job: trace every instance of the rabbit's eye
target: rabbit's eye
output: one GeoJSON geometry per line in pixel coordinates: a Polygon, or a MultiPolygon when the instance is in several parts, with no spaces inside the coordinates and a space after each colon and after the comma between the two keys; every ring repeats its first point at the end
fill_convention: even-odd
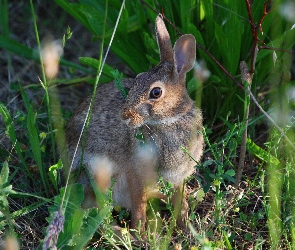
{"type": "Polygon", "coordinates": [[[154,88],[150,91],[149,98],[152,99],[157,99],[161,97],[162,93],[162,89],[160,87],[156,87],[154,88]]]}

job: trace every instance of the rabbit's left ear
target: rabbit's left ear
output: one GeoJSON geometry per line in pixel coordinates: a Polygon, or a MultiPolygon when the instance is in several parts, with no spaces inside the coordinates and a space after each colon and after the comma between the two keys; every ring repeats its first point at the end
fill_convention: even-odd
{"type": "Polygon", "coordinates": [[[193,68],[196,57],[196,41],[193,35],[187,34],[182,36],[176,41],[176,42],[174,46],[174,60],[175,68],[179,75],[183,76],[189,71],[193,68]]]}
{"type": "Polygon", "coordinates": [[[170,39],[170,37],[164,22],[161,14],[160,13],[157,17],[156,22],[156,33],[157,41],[159,49],[160,55],[160,61],[163,62],[170,62],[172,65],[173,63],[173,52],[172,45],[170,39]]]}

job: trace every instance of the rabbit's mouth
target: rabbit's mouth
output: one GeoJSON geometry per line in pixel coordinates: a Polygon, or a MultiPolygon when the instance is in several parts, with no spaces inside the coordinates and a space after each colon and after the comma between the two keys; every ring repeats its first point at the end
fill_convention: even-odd
{"type": "Polygon", "coordinates": [[[130,127],[135,128],[141,127],[144,123],[144,120],[142,116],[141,116],[136,112],[130,109],[123,109],[120,114],[121,119],[126,125],[130,127]]]}

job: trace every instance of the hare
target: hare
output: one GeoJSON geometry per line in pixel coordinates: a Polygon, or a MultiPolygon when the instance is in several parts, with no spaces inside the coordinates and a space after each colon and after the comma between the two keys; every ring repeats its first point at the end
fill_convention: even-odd
{"type": "MultiPolygon", "coordinates": [[[[170,37],[160,13],[156,20],[156,31],[157,41],[160,53],[160,63],[149,71],[137,75],[135,79],[123,79],[123,86],[129,92],[126,100],[113,82],[98,87],[87,132],[85,138],[83,160],[82,156],[82,146],[79,145],[77,153],[73,162],[72,171],[77,171],[81,163],[87,168],[100,188],[105,189],[110,183],[111,176],[114,180],[113,189],[113,199],[121,206],[131,210],[131,228],[138,228],[139,221],[141,221],[141,231],[145,231],[147,199],[154,197],[164,198],[159,192],[159,175],[166,181],[172,184],[176,191],[172,199],[172,203],[179,212],[177,222],[181,225],[186,216],[187,206],[184,198],[184,180],[194,172],[195,161],[199,161],[202,154],[204,141],[200,132],[202,128],[202,114],[188,94],[185,83],[186,73],[193,68],[196,55],[196,42],[194,37],[189,34],[183,35],[177,40],[173,50],[171,44],[170,37]],[[134,135],[140,131],[144,140],[139,140],[134,135]],[[183,147],[187,150],[189,154],[185,153],[183,147]]],[[[73,157],[79,134],[80,134],[90,101],[89,96],[78,108],[69,122],[67,128],[67,140],[69,157],[73,157]]],[[[85,198],[84,206],[92,206],[96,200],[86,173],[82,171],[78,181],[85,186],[85,198]]]]}

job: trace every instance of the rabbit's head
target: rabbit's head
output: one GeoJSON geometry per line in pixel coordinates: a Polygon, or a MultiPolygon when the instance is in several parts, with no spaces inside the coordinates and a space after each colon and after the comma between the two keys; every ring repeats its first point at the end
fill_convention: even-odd
{"type": "Polygon", "coordinates": [[[192,109],[193,102],[188,95],[185,84],[186,73],[193,68],[196,55],[196,43],[195,39],[192,35],[188,34],[181,36],[176,42],[173,50],[171,44],[170,37],[161,15],[156,18],[156,29],[157,41],[160,53],[160,62],[158,65],[147,72],[137,75],[131,88],[130,88],[126,102],[121,111],[121,118],[128,126],[135,127],[139,127],[145,124],[156,125],[172,123],[192,109]]]}

